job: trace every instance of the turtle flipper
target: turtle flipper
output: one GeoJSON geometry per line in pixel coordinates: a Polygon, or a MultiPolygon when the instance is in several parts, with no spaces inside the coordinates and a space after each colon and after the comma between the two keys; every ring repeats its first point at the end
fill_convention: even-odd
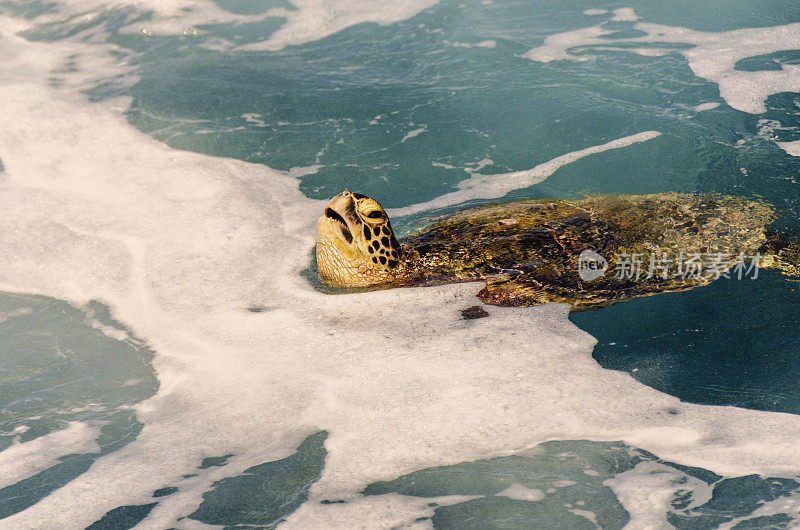
{"type": "Polygon", "coordinates": [[[532,306],[548,303],[565,303],[570,305],[570,311],[575,312],[606,307],[624,301],[660,293],[684,291],[710,283],[711,277],[689,278],[678,277],[665,279],[648,279],[644,277],[640,281],[629,279],[620,279],[613,276],[589,283],[581,281],[575,271],[567,271],[556,278],[538,271],[523,273],[511,278],[489,279],[485,287],[478,293],[478,297],[487,304],[503,306],[532,306]]]}
{"type": "Polygon", "coordinates": [[[794,240],[790,240],[783,235],[772,232],[767,232],[767,240],[760,250],[764,255],[760,266],[778,269],[786,276],[795,281],[800,281],[800,241],[794,240]]]}
{"type": "Polygon", "coordinates": [[[482,290],[476,296],[485,303],[492,305],[507,306],[533,306],[547,303],[564,301],[548,292],[546,286],[534,281],[530,281],[523,283],[514,280],[496,281],[489,280],[482,290]]]}
{"type": "Polygon", "coordinates": [[[572,311],[580,311],[608,306],[626,297],[623,293],[615,293],[607,291],[598,291],[551,283],[542,278],[537,279],[533,274],[523,274],[514,278],[505,280],[489,280],[484,288],[478,294],[478,298],[487,304],[502,306],[534,306],[549,303],[565,303],[570,305],[572,311]]]}

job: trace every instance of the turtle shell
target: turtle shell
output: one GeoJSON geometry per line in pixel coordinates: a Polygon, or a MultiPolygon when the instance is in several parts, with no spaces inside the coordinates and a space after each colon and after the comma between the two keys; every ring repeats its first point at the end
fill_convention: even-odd
{"type": "Polygon", "coordinates": [[[684,290],[708,283],[737,267],[743,257],[750,260],[766,242],[765,228],[774,218],[773,208],[763,201],[727,196],[664,193],[651,195],[607,195],[574,201],[548,199],[493,205],[465,210],[440,219],[421,231],[406,237],[402,241],[407,257],[408,275],[406,285],[425,285],[469,281],[486,281],[486,286],[478,296],[485,302],[497,305],[518,306],[554,302],[569,303],[573,310],[591,309],[623,300],[658,293],[684,290]]]}

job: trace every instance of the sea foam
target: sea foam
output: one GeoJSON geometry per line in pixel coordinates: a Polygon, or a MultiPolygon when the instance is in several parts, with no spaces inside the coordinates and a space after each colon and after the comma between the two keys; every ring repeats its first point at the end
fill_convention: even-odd
{"type": "Polygon", "coordinates": [[[439,0],[376,0],[365,3],[357,0],[338,0],[323,2],[316,0],[293,0],[292,4],[298,9],[273,11],[270,13],[287,18],[287,22],[266,40],[241,46],[241,50],[278,50],[290,45],[297,45],[321,39],[354,25],[367,22],[385,25],[407,19],[432,6],[437,4],[439,0]]]}
{"type": "MultiPolygon", "coordinates": [[[[44,294],[82,305],[95,298],[108,303],[116,318],[158,352],[154,363],[161,384],[156,395],[134,407],[144,429],[134,442],[97,460],[88,471],[33,506],[3,521],[10,528],[39,528],[44,520],[76,527],[89,525],[113,507],[148,501],[152,492],[169,482],[180,490],[160,500],[143,524],[164,529],[193,511],[213,482],[268,460],[287,457],[309,433],[328,430],[326,468],[307,501],[284,525],[289,528],[349,527],[354,519],[383,526],[390,521],[410,524],[427,509],[418,498],[365,499],[357,493],[367,484],[423,468],[507,454],[553,439],[627,440],[666,458],[731,474],[796,472],[799,457],[800,417],[782,414],[687,404],[638,383],[627,374],[603,370],[590,356],[595,340],[567,320],[567,305],[552,304],[534,308],[487,308],[490,318],[463,321],[460,310],[475,304],[478,283],[333,296],[316,292],[300,273],[308,267],[314,243],[314,224],[325,202],[303,197],[296,177],[260,165],[176,151],[136,131],[125,122],[126,98],[91,103],[83,91],[98,81],[88,71],[130,75],[109,46],[78,39],[50,44],[29,42],[6,31],[0,35],[0,91],[6,119],[0,134],[0,153],[5,169],[0,186],[0,285],[4,290],[44,294]],[[233,454],[227,465],[190,477],[205,456],[233,454]],[[51,77],[69,58],[79,67],[54,84],[51,77]],[[352,502],[322,505],[329,497],[352,502]]],[[[492,188],[473,185],[467,198],[494,196],[492,188]]],[[[83,445],[88,431],[68,432],[73,443],[83,445]]],[[[531,181],[527,173],[508,180],[527,187],[531,181]]],[[[16,476],[34,473],[43,464],[32,462],[16,476]]],[[[585,154],[623,145],[590,146],[585,154]]],[[[6,27],[23,27],[24,22],[5,19],[6,27]]],[[[644,502],[631,493],[625,503],[644,502]]],[[[575,153],[550,167],[579,158],[575,153]]]]}
{"type": "MultiPolygon", "coordinates": [[[[84,453],[100,450],[95,441],[99,434],[99,429],[82,422],[72,422],[65,428],[24,443],[17,443],[0,452],[0,467],[4,471],[0,477],[0,489],[12,484],[57,464],[64,455],[84,453]]],[[[17,430],[24,433],[25,426],[17,430]]]]}
{"type": "MultiPolygon", "coordinates": [[[[574,55],[571,50],[580,48],[593,47],[651,55],[653,48],[630,48],[624,46],[631,43],[657,44],[663,49],[676,51],[684,56],[695,75],[718,85],[721,97],[732,107],[748,113],[762,113],[766,111],[765,101],[768,96],[782,92],[800,92],[800,66],[785,63],[780,70],[747,71],[736,69],[737,63],[747,58],[800,48],[800,24],[796,23],[779,26],[739,29],[722,32],[704,32],[681,27],[639,22],[632,27],[647,34],[639,37],[615,38],[611,36],[614,30],[597,25],[547,36],[542,45],[531,49],[522,56],[540,62],[559,60],[585,60],[585,57],[574,55]],[[673,44],[692,45],[688,48],[673,48],[673,44]]],[[[631,9],[615,11],[614,20],[634,21],[639,19],[631,9]]]]}

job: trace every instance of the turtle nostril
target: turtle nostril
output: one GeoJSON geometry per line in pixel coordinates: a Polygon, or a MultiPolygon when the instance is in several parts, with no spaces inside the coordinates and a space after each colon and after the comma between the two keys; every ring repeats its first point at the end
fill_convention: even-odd
{"type": "Polygon", "coordinates": [[[325,209],[324,213],[327,218],[334,220],[341,224],[341,225],[346,227],[347,225],[344,219],[335,211],[329,207],[325,209]]]}
{"type": "Polygon", "coordinates": [[[352,244],[353,240],[353,237],[351,233],[347,227],[343,226],[342,225],[341,230],[342,234],[348,244],[352,244]]]}

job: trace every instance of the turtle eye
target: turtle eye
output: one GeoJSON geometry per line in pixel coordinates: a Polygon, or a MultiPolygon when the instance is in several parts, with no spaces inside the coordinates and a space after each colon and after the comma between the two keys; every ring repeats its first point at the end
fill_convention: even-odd
{"type": "Polygon", "coordinates": [[[382,212],[379,210],[374,210],[365,214],[366,217],[373,219],[378,219],[382,217],[382,212]]]}

